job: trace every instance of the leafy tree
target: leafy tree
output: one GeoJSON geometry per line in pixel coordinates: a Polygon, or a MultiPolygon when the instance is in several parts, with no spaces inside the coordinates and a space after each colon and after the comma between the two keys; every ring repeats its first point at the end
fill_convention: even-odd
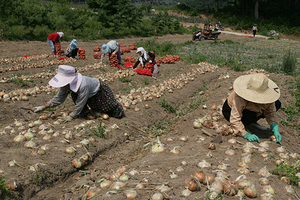
{"type": "Polygon", "coordinates": [[[13,0],[1,0],[0,3],[0,10],[1,26],[2,31],[1,36],[3,37],[5,29],[4,24],[5,20],[11,15],[14,11],[14,6],[20,1],[16,0],[17,1],[13,0]]]}
{"type": "Polygon", "coordinates": [[[125,21],[130,22],[132,25],[134,22],[134,18],[138,17],[133,11],[138,8],[130,4],[130,0],[116,0],[112,1],[102,0],[87,0],[87,5],[88,3],[89,8],[94,9],[98,14],[98,21],[102,23],[105,28],[115,28],[113,29],[118,30],[122,27],[119,26],[122,25],[124,20],[125,21]]]}

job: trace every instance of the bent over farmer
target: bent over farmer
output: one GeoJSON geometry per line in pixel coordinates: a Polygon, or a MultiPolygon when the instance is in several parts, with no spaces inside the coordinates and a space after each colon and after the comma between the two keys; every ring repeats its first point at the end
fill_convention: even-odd
{"type": "Polygon", "coordinates": [[[261,73],[256,73],[258,74],[244,75],[239,77],[234,81],[233,86],[234,91],[230,94],[226,101],[224,102],[222,110],[224,116],[231,124],[234,130],[235,134],[243,137],[251,142],[255,141],[260,142],[259,138],[253,133],[249,129],[250,126],[253,126],[263,131],[267,131],[267,128],[259,125],[257,121],[262,118],[265,118],[270,126],[270,128],[274,134],[276,138],[276,142],[281,142],[281,135],[279,132],[278,124],[279,120],[276,113],[281,107],[281,102],[278,100],[280,96],[280,90],[276,84],[271,80],[261,73]]]}
{"type": "Polygon", "coordinates": [[[57,94],[49,101],[44,105],[32,108],[34,112],[39,112],[51,107],[55,107],[63,103],[66,99],[69,93],[71,95],[72,99],[75,104],[73,111],[67,116],[65,116],[61,119],[65,122],[68,122],[72,120],[77,117],[84,117],[88,115],[90,110],[89,110],[88,106],[94,111],[108,114],[110,117],[114,117],[119,119],[125,116],[124,111],[122,106],[114,97],[113,93],[109,87],[106,83],[94,78],[83,76],[79,73],[76,72],[75,68],[70,66],[64,65],[60,65],[58,68],[58,73],[49,81],[49,85],[53,87],[60,88],[57,94]]]}
{"type": "Polygon", "coordinates": [[[114,40],[112,40],[107,43],[108,44],[103,44],[102,47],[102,52],[100,64],[102,64],[104,57],[106,53],[109,53],[109,59],[112,54],[117,54],[117,58],[119,62],[119,65],[121,65],[121,55],[119,43],[114,40]]]}
{"type": "Polygon", "coordinates": [[[63,32],[55,32],[53,33],[52,33],[48,36],[47,41],[51,49],[53,56],[55,56],[55,51],[54,44],[59,42],[59,38],[61,38],[65,35],[64,34],[63,32]]]}
{"type": "Polygon", "coordinates": [[[66,56],[69,57],[75,58],[76,55],[77,57],[78,47],[77,40],[75,39],[73,39],[67,48],[66,52],[66,56]]]}

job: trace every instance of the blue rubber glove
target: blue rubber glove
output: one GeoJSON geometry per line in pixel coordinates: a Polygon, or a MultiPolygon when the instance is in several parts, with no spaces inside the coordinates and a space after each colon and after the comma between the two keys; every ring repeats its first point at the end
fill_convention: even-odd
{"type": "Polygon", "coordinates": [[[281,140],[281,134],[279,132],[278,128],[278,124],[277,123],[273,123],[273,125],[272,123],[270,127],[274,134],[276,138],[276,143],[280,142],[281,140]]]}
{"type": "Polygon", "coordinates": [[[245,135],[244,138],[250,140],[248,141],[252,142],[256,141],[260,143],[260,141],[258,137],[254,134],[248,133],[250,132],[245,131],[245,135]]]}

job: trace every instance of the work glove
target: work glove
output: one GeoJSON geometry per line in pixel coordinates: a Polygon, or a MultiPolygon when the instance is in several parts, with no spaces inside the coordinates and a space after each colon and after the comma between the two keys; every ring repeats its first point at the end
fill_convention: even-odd
{"type": "Polygon", "coordinates": [[[39,107],[34,107],[33,110],[35,113],[40,112],[46,109],[46,107],[44,106],[37,106],[39,107]]]}
{"type": "Polygon", "coordinates": [[[74,119],[70,116],[65,116],[63,117],[62,118],[62,122],[66,123],[71,121],[74,119]]]}
{"type": "Polygon", "coordinates": [[[276,141],[275,142],[277,143],[281,141],[281,134],[279,132],[278,128],[278,124],[276,123],[272,123],[270,127],[274,134],[276,138],[276,141]]]}
{"type": "Polygon", "coordinates": [[[245,135],[244,138],[250,140],[248,141],[252,142],[256,141],[260,143],[260,141],[258,137],[254,134],[248,133],[250,132],[245,131],[245,135]]]}
{"type": "Polygon", "coordinates": [[[99,64],[101,64],[99,65],[103,64],[101,60],[99,64]]]}

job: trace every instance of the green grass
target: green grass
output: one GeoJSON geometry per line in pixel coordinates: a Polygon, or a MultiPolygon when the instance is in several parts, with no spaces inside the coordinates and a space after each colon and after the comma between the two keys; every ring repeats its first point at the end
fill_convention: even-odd
{"type": "Polygon", "coordinates": [[[129,78],[119,78],[119,81],[124,82],[131,82],[133,80],[129,78]]]}
{"type": "Polygon", "coordinates": [[[279,164],[275,164],[277,168],[272,171],[272,174],[278,175],[278,178],[281,179],[283,177],[287,177],[292,185],[296,185],[297,187],[299,180],[300,182],[299,176],[298,178],[295,174],[299,171],[296,169],[300,167],[300,160],[298,159],[296,159],[293,165],[286,164],[283,162],[282,162],[279,164]]]}
{"type": "Polygon", "coordinates": [[[159,105],[160,105],[168,111],[172,113],[175,113],[176,111],[176,109],[168,103],[166,99],[161,100],[163,101],[159,101],[159,105]]]}
{"type": "Polygon", "coordinates": [[[6,185],[4,177],[0,175],[0,189],[2,192],[2,196],[7,197],[10,195],[10,191],[8,189],[7,185],[6,185]]]}
{"type": "Polygon", "coordinates": [[[25,86],[29,85],[26,83],[26,81],[25,83],[23,79],[18,79],[20,78],[13,77],[11,80],[11,82],[18,85],[22,87],[25,86]]]}
{"type": "Polygon", "coordinates": [[[100,138],[105,138],[105,128],[102,124],[102,121],[98,119],[99,124],[97,128],[98,129],[92,129],[88,127],[88,130],[93,134],[100,138]]]}
{"type": "Polygon", "coordinates": [[[200,99],[196,101],[196,102],[189,105],[190,109],[195,110],[196,109],[206,101],[206,99],[202,98],[200,98],[200,99]]]}

